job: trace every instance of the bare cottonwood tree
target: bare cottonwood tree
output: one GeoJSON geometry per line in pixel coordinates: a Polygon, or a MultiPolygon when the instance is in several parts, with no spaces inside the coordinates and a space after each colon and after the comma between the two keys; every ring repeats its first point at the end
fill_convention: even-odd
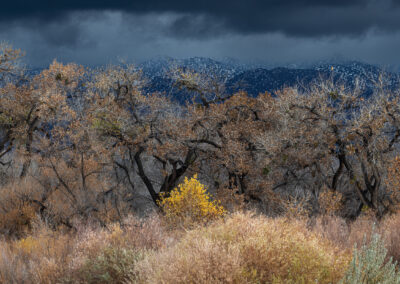
{"type": "MultiPolygon", "coordinates": [[[[304,93],[295,88],[288,88],[279,93],[274,103],[278,105],[278,112],[280,116],[281,125],[279,133],[264,137],[264,145],[268,152],[274,153],[271,165],[278,166],[285,169],[287,177],[291,176],[292,181],[302,181],[306,183],[302,185],[311,189],[316,196],[319,190],[324,187],[335,191],[348,189],[357,196],[352,198],[359,199],[359,205],[356,211],[358,215],[363,206],[370,208],[380,216],[388,209],[385,205],[385,186],[382,181],[385,177],[388,162],[393,156],[396,151],[396,146],[399,141],[399,128],[400,110],[398,106],[398,97],[378,87],[376,93],[368,99],[363,96],[360,88],[349,89],[325,80],[322,84],[315,84],[304,93]],[[280,146],[272,150],[271,145],[280,146]]],[[[288,178],[282,184],[287,184],[288,178]]]]}

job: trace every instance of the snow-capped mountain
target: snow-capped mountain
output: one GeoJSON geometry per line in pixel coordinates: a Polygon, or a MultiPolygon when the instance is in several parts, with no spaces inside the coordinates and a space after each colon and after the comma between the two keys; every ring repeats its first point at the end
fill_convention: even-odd
{"type": "MultiPolygon", "coordinates": [[[[174,70],[178,69],[183,70],[189,70],[211,76],[225,85],[226,92],[231,93],[242,90],[253,96],[257,96],[259,93],[268,92],[272,93],[286,86],[294,86],[296,85],[305,87],[314,81],[324,78],[329,78],[346,85],[350,87],[355,87],[357,80],[360,81],[366,95],[371,94],[373,89],[379,84],[388,89],[395,91],[400,89],[400,73],[391,72],[377,66],[354,61],[323,62],[305,67],[301,67],[292,66],[269,68],[261,64],[244,64],[232,59],[228,58],[221,60],[217,60],[209,58],[198,57],[183,59],[177,59],[166,57],[160,57],[137,64],[138,69],[142,70],[144,76],[147,80],[148,84],[144,89],[145,92],[159,92],[170,96],[181,102],[185,101],[188,97],[187,91],[178,89],[174,86],[174,82],[170,74],[174,70]]],[[[39,69],[33,69],[32,74],[37,73],[39,69]]]]}
{"type": "Polygon", "coordinates": [[[324,78],[330,78],[336,81],[354,88],[357,80],[361,82],[361,86],[365,89],[365,94],[371,94],[374,87],[380,82],[388,89],[394,90],[400,87],[399,73],[389,72],[380,67],[355,61],[351,61],[336,63],[323,62],[303,68],[289,68],[285,67],[269,68],[251,65],[241,64],[233,60],[218,61],[213,59],[207,58],[196,57],[187,59],[158,59],[145,62],[139,66],[143,71],[144,75],[149,79],[149,85],[146,89],[146,91],[167,93],[181,101],[184,94],[181,90],[174,89],[172,80],[168,76],[168,70],[175,67],[185,70],[189,69],[199,73],[208,74],[220,80],[225,83],[227,92],[236,92],[239,90],[243,90],[254,96],[267,91],[272,93],[286,86],[292,86],[297,85],[305,87],[312,82],[324,78]]]}
{"type": "Polygon", "coordinates": [[[219,77],[230,78],[237,74],[239,72],[241,72],[247,69],[246,65],[234,62],[233,60],[219,61],[209,58],[200,57],[196,57],[184,59],[176,59],[168,57],[161,57],[155,59],[149,60],[139,64],[138,66],[142,71],[145,76],[150,80],[156,77],[162,77],[167,76],[170,71],[175,68],[186,70],[191,70],[199,73],[203,73],[212,74],[219,77]]]}

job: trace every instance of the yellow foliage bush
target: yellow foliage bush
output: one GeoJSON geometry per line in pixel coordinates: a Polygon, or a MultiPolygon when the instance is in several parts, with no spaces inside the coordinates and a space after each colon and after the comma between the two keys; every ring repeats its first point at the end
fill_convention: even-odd
{"type": "Polygon", "coordinates": [[[211,196],[207,191],[206,187],[198,181],[196,174],[193,177],[189,179],[186,177],[183,183],[173,190],[171,192],[169,196],[161,196],[159,204],[165,214],[166,220],[171,224],[179,224],[188,225],[199,222],[206,222],[222,216],[227,212],[225,210],[218,200],[211,201],[211,196]]]}

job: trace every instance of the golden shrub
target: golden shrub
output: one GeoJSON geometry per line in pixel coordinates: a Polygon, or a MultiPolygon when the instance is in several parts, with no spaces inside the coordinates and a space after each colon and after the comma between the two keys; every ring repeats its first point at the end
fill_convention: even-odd
{"type": "Polygon", "coordinates": [[[159,205],[162,209],[168,222],[172,224],[180,224],[187,225],[198,222],[206,222],[214,219],[223,216],[226,212],[223,206],[221,206],[218,200],[211,201],[211,196],[207,191],[206,187],[198,181],[196,174],[190,180],[186,177],[183,183],[173,190],[171,192],[169,196],[161,196],[159,203],[159,205]]]}

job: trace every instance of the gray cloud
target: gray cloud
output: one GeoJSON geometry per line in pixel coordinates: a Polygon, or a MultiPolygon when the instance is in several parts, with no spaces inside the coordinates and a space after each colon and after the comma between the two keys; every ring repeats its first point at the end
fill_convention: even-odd
{"type": "Polygon", "coordinates": [[[398,17],[400,10],[399,0],[284,0],[218,0],[189,1],[185,0],[116,0],[110,1],[100,0],[80,1],[76,0],[42,1],[29,1],[16,0],[7,1],[0,11],[0,20],[5,21],[22,20],[28,23],[33,20],[44,23],[58,21],[65,22],[70,13],[78,11],[121,11],[134,14],[163,13],[171,13],[184,14],[185,16],[176,20],[175,24],[170,26],[172,34],[194,37],[194,36],[215,35],[211,31],[215,30],[216,26],[227,31],[244,34],[274,32],[280,32],[294,36],[304,36],[311,37],[329,35],[358,35],[364,33],[373,28],[385,31],[399,30],[400,26],[400,17],[398,17]]]}
{"type": "Polygon", "coordinates": [[[389,64],[400,65],[400,59],[397,54],[400,44],[400,0],[272,0],[256,1],[222,0],[186,1],[180,0],[100,1],[30,1],[14,0],[6,3],[0,11],[0,39],[6,40],[27,51],[27,62],[33,65],[47,65],[54,57],[64,61],[76,61],[83,64],[95,65],[109,63],[119,57],[138,61],[160,55],[177,57],[206,56],[215,58],[228,56],[250,61],[255,60],[281,64],[318,60],[338,56],[381,64],[389,64]]]}

